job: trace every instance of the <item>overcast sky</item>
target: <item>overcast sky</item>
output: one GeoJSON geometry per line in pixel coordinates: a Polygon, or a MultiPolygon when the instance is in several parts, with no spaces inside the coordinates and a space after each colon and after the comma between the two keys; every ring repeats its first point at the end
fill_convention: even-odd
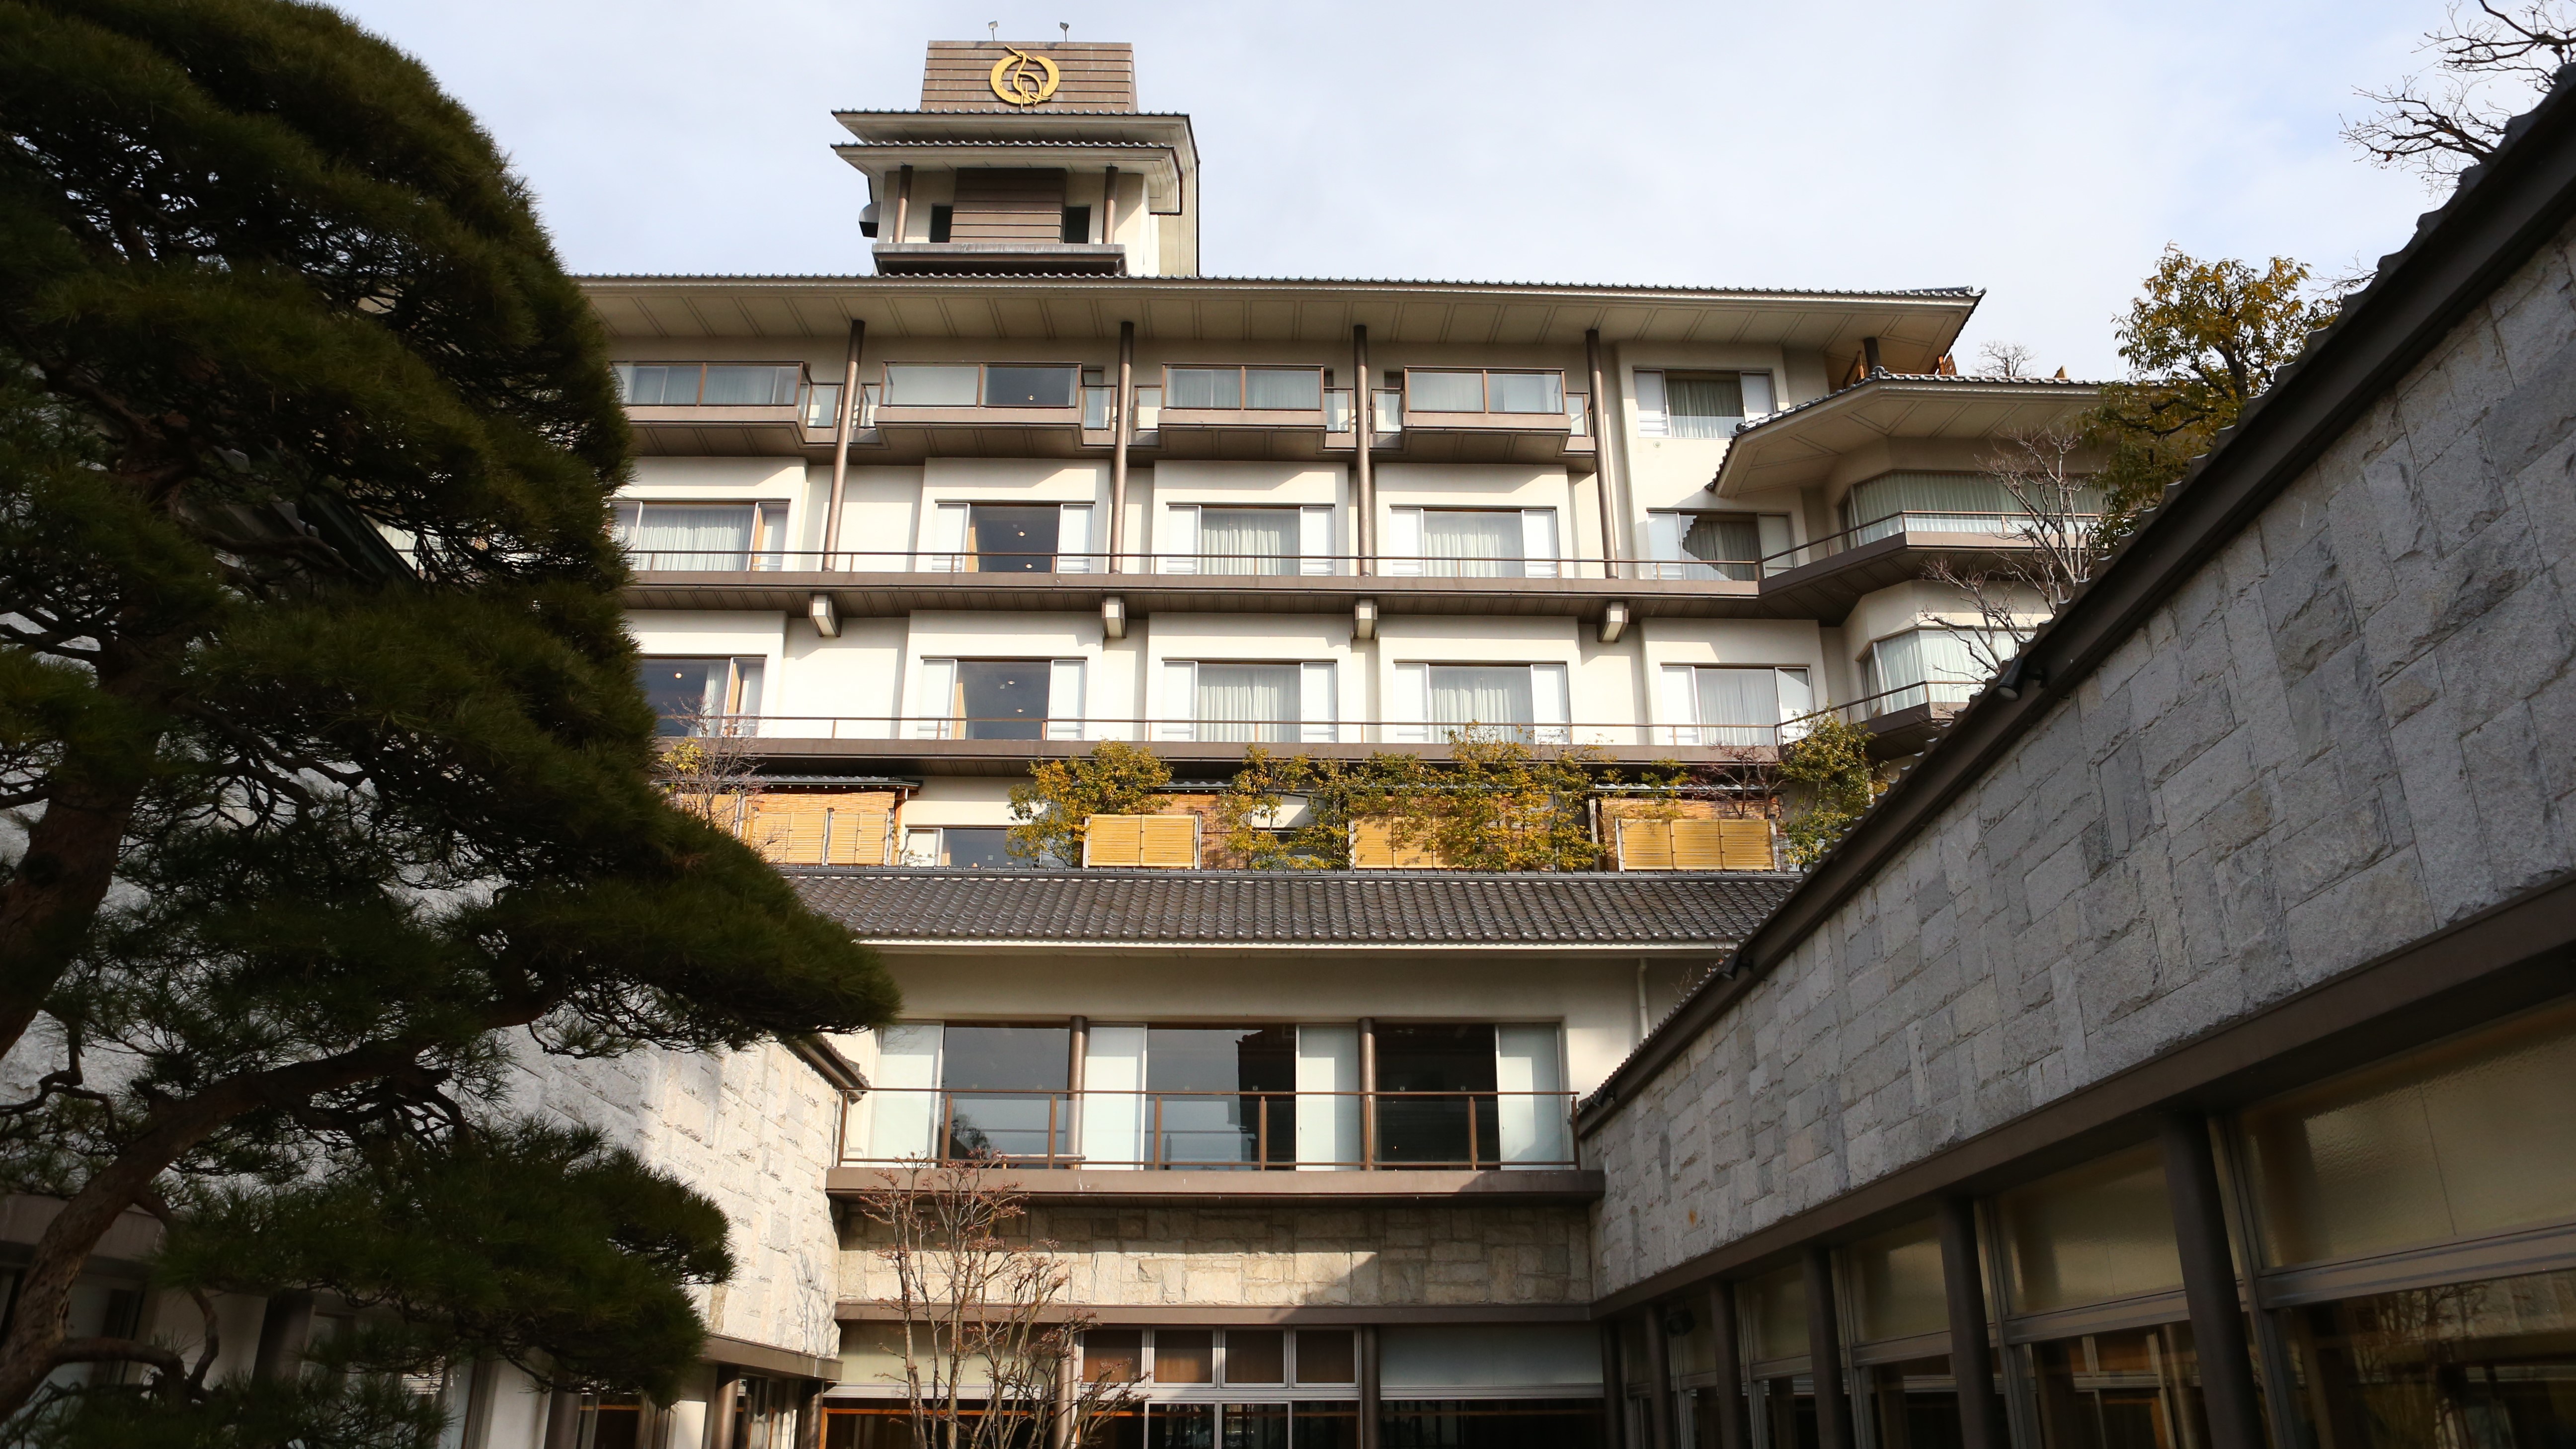
{"type": "Polygon", "coordinates": [[[1852,288],[1974,284],[1989,292],[1961,346],[1963,363],[1990,337],[2028,344],[2040,369],[2118,376],[2112,323],[2168,241],[2201,255],[2294,256],[2334,275],[2398,247],[2433,199],[2414,177],[2371,169],[2335,134],[2358,86],[2413,70],[2419,33],[2440,19],[2440,0],[2159,0],[2155,3],[1743,4],[1478,3],[1139,4],[810,0],[354,0],[343,8],[425,61],[484,121],[532,184],[570,266],[585,272],[840,273],[867,271],[862,179],[833,155],[832,108],[912,108],[927,40],[1002,38],[1133,41],[1144,109],[1190,113],[1202,156],[1202,264],[1209,274],[1852,288]]]}

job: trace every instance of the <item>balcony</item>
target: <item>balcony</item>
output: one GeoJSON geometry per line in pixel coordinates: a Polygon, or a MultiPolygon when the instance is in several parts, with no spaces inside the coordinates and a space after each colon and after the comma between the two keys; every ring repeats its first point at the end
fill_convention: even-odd
{"type": "Polygon", "coordinates": [[[1784,732],[1802,732],[1809,722],[1831,716],[1869,732],[1871,754],[1886,758],[1902,758],[1919,753],[1946,729],[1957,714],[1985,687],[1982,680],[1936,679],[1902,684],[1813,713],[1781,727],[1784,732]]]}
{"type": "MultiPolygon", "coordinates": [[[[1741,572],[1759,576],[1761,597],[1784,613],[1838,625],[1860,597],[1895,584],[1923,577],[1932,563],[1945,562],[1962,571],[1989,568],[2005,558],[2041,547],[2062,546],[2075,540],[2052,537],[2051,524],[2027,513],[1906,511],[1890,514],[1747,564],[1708,564],[1703,566],[1728,576],[1741,572]]],[[[2095,520],[2084,518],[2075,525],[2088,528],[2095,520]]]]}
{"type": "Polygon", "coordinates": [[[1563,463],[1579,472],[1588,470],[1597,452],[1590,428],[1587,395],[1566,390],[1561,371],[1538,369],[1406,369],[1404,387],[1373,392],[1373,451],[1421,461],[1563,463]]]}
{"type": "Polygon", "coordinates": [[[1560,1092],[1018,1091],[875,1088],[852,1097],[843,1151],[827,1185],[836,1192],[861,1191],[916,1162],[979,1162],[1012,1170],[1016,1187],[1032,1196],[1146,1200],[1224,1196],[1334,1200],[1507,1197],[1514,1201],[1590,1201],[1600,1193],[1599,1173],[1582,1171],[1573,1156],[1571,1116],[1576,1094],[1560,1092]]]}
{"type": "Polygon", "coordinates": [[[793,456],[830,445],[835,435],[842,385],[812,381],[802,363],[670,362],[620,362],[613,367],[640,453],[650,456],[793,456]]]}
{"type": "Polygon", "coordinates": [[[1161,386],[1139,388],[1138,431],[1134,444],[1164,458],[1308,461],[1355,447],[1351,389],[1327,388],[1321,367],[1221,366],[1167,366],[1161,386]]]}

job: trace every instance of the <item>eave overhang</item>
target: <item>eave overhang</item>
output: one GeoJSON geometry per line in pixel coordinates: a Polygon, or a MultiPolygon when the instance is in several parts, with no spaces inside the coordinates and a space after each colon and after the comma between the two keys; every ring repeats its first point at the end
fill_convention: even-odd
{"type": "Polygon", "coordinates": [[[1723,498],[1823,483],[1840,459],[1872,445],[1902,438],[1984,442],[2068,425],[2097,402],[2100,383],[2067,380],[1883,374],[1764,419],[1736,433],[1709,487],[1723,498]]]}

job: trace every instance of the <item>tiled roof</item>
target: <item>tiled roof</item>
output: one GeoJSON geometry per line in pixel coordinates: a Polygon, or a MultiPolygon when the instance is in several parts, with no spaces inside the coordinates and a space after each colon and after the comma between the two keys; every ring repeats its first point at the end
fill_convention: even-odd
{"type": "Polygon", "coordinates": [[[1880,370],[1855,383],[1769,413],[1760,418],[1737,425],[1737,437],[1835,401],[1856,390],[1878,383],[1927,384],[1968,388],[2033,386],[2072,389],[2098,389],[2108,384],[2099,381],[2053,377],[2010,377],[1987,374],[1906,374],[1880,370]]]}
{"type": "Polygon", "coordinates": [[[1795,877],[1764,873],[1486,873],[1089,870],[1003,871],[808,868],[785,872],[810,906],[873,941],[991,941],[1298,946],[1725,946],[1743,938],[1788,891],[1795,877]]]}
{"type": "Polygon", "coordinates": [[[1321,286],[1424,288],[1561,293],[1662,294],[1684,299],[1728,299],[1815,298],[1846,301],[1935,300],[1976,300],[1985,295],[1982,288],[1971,286],[1845,290],[1746,287],[1720,288],[1657,284],[1295,277],[1183,276],[1104,276],[1097,274],[1038,274],[1020,273],[942,274],[935,276],[868,274],[655,273],[577,274],[573,280],[588,285],[677,282],[695,284],[732,283],[913,286],[928,282],[979,281],[1059,281],[1095,284],[1137,284],[1174,287],[1281,286],[1292,287],[1321,286]]]}

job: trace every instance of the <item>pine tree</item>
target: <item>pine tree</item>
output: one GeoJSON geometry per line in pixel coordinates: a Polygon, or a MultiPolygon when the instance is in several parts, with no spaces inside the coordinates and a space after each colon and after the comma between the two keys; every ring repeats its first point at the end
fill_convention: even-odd
{"type": "Polygon", "coordinates": [[[510,1120],[503,1079],[510,1052],[739,1047],[774,1035],[879,1024],[897,1005],[883,970],[736,840],[672,807],[650,783],[655,728],[622,626],[605,500],[626,472],[629,442],[597,329],[494,145],[416,63],[324,8],[275,0],[9,0],[0,9],[0,651],[0,919],[0,1179],[66,1200],[32,1252],[0,1348],[0,1416],[27,1413],[50,1369],[79,1360],[142,1364],[149,1391],[45,1401],[50,1433],[128,1443],[158,1414],[178,1440],[299,1422],[311,1443],[421,1428],[380,1377],[299,1399],[295,1386],[211,1387],[149,1344],[63,1341],[70,1282],[117,1215],[140,1205],[171,1224],[171,1282],[257,1291],[372,1291],[382,1332],[342,1351],[346,1366],[384,1370],[487,1352],[528,1364],[564,1387],[652,1387],[697,1350],[683,1285],[726,1272],[720,1214],[595,1139],[548,1138],[510,1120]],[[327,1223],[435,1223],[418,1263],[374,1261],[327,1223]],[[423,1215],[421,1204],[468,1201],[478,1213],[423,1215]],[[497,1283],[528,1313],[488,1312],[497,1283]]]}

